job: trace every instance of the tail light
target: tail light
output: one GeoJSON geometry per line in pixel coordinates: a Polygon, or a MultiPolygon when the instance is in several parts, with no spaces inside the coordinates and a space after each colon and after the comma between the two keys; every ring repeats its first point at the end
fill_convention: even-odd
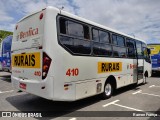
{"type": "Polygon", "coordinates": [[[52,61],[50,57],[44,52],[43,53],[43,60],[42,73],[42,79],[45,79],[48,73],[48,71],[50,67],[51,61],[52,61]]]}
{"type": "Polygon", "coordinates": [[[39,17],[40,21],[43,17],[43,13],[41,13],[39,17]]]}
{"type": "Polygon", "coordinates": [[[16,25],[16,31],[18,29],[18,25],[16,25]]]}

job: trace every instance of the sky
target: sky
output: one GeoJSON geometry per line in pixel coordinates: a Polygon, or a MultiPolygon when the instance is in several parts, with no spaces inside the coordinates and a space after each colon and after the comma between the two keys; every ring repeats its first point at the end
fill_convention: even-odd
{"type": "Polygon", "coordinates": [[[64,10],[76,15],[106,26],[124,33],[144,40],[148,43],[160,43],[160,0],[0,0],[0,30],[2,30],[13,31],[16,23],[19,20],[23,17],[30,13],[41,9],[46,7],[47,6],[53,6],[58,8],[62,8],[62,6],[64,7],[63,11],[64,10]]]}

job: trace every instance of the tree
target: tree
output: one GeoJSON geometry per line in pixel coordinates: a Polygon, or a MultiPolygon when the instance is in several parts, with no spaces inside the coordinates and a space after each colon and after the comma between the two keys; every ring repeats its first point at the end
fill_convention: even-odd
{"type": "Polygon", "coordinates": [[[13,35],[13,32],[6,31],[2,30],[0,30],[0,44],[2,40],[6,37],[10,35],[13,35]]]}

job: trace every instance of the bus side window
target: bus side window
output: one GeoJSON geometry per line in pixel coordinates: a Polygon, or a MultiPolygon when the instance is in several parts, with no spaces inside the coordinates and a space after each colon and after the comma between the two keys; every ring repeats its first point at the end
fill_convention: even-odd
{"type": "Polygon", "coordinates": [[[127,56],[126,52],[126,48],[124,47],[113,46],[113,56],[115,57],[126,58],[127,56]]]}
{"type": "Polygon", "coordinates": [[[112,43],[115,45],[117,45],[117,36],[116,35],[112,35],[112,43]]]}
{"type": "Polygon", "coordinates": [[[133,40],[129,39],[127,39],[126,42],[126,44],[128,48],[128,57],[131,58],[136,58],[136,54],[135,43],[133,40]]]}
{"type": "Polygon", "coordinates": [[[60,18],[59,21],[60,26],[59,24],[60,28],[60,33],[64,34],[68,33],[66,31],[66,20],[64,18],[60,18]]]}
{"type": "Polygon", "coordinates": [[[67,25],[68,29],[68,35],[73,36],[77,38],[84,38],[84,33],[83,29],[84,31],[83,25],[75,22],[69,21],[68,22],[68,27],[67,25]]]}
{"type": "Polygon", "coordinates": [[[112,49],[111,45],[106,44],[102,43],[94,42],[93,45],[93,51],[94,55],[99,56],[111,56],[112,54],[112,49]]]}
{"type": "Polygon", "coordinates": [[[117,35],[117,40],[118,46],[125,46],[125,42],[124,37],[118,36],[117,35]]]}
{"type": "Polygon", "coordinates": [[[99,34],[98,30],[94,29],[92,29],[92,37],[95,42],[99,42],[99,34]]]}
{"type": "Polygon", "coordinates": [[[79,22],[73,21],[75,20],[71,21],[73,20],[69,20],[66,18],[62,18],[62,16],[59,20],[60,32],[61,33],[59,37],[59,40],[61,44],[64,47],[71,53],[75,54],[88,55],[91,53],[91,42],[87,40],[91,39],[90,38],[89,31],[89,27],[87,25],[83,24],[82,24],[79,22]],[[65,35],[62,34],[67,34],[65,35]]]}
{"type": "Polygon", "coordinates": [[[136,41],[137,54],[138,59],[143,59],[143,58],[142,45],[140,41],[136,41]]]}
{"type": "Polygon", "coordinates": [[[99,34],[100,42],[105,43],[110,43],[109,37],[109,33],[108,32],[100,31],[99,30],[99,34]]]}
{"type": "Polygon", "coordinates": [[[125,46],[125,41],[124,37],[118,35],[112,34],[112,42],[115,46],[116,45],[123,47],[125,46]]]}
{"type": "Polygon", "coordinates": [[[90,39],[89,28],[88,26],[84,25],[83,24],[84,37],[86,39],[90,39]]]}
{"type": "Polygon", "coordinates": [[[109,34],[108,32],[100,30],[93,28],[92,31],[93,45],[93,54],[96,56],[111,56],[112,54],[112,46],[109,44],[107,43],[110,43],[109,34]]]}

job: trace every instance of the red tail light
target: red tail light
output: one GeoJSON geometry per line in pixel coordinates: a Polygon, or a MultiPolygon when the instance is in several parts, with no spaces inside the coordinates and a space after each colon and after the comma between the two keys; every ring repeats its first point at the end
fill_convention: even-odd
{"type": "Polygon", "coordinates": [[[18,25],[16,25],[16,31],[18,29],[18,25]]]}
{"type": "Polygon", "coordinates": [[[43,60],[42,73],[42,79],[45,79],[48,73],[48,71],[50,67],[51,61],[52,61],[50,57],[44,52],[43,53],[43,60]]]}
{"type": "Polygon", "coordinates": [[[39,17],[40,21],[43,17],[43,13],[41,13],[39,17]]]}

